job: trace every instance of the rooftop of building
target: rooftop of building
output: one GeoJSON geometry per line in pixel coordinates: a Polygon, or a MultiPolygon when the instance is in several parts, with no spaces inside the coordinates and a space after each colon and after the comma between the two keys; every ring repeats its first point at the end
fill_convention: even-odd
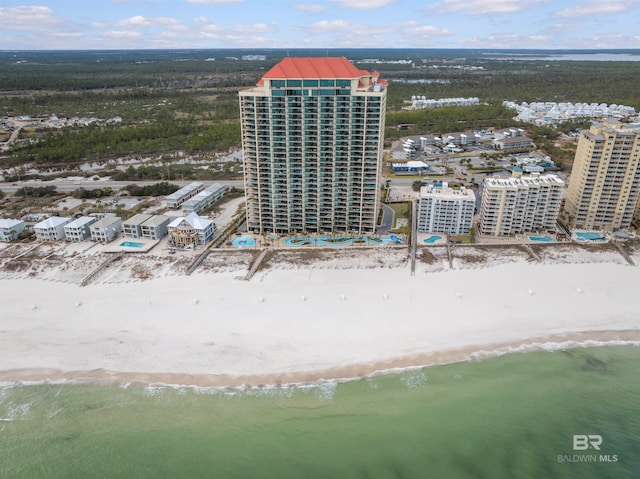
{"type": "Polygon", "coordinates": [[[205,230],[209,225],[213,224],[213,221],[199,216],[194,212],[184,217],[177,217],[168,225],[170,228],[174,228],[178,227],[181,223],[186,222],[193,228],[197,230],[205,230]]]}
{"type": "Polygon", "coordinates": [[[70,217],[64,217],[52,216],[34,225],[34,228],[39,229],[43,229],[54,228],[66,224],[70,221],[70,217]]]}
{"type": "Polygon", "coordinates": [[[443,199],[454,199],[458,200],[463,199],[468,199],[475,202],[475,195],[473,191],[467,188],[463,187],[459,189],[454,189],[448,186],[448,183],[445,182],[441,185],[427,185],[420,188],[420,197],[437,197],[443,199]]]}
{"type": "Polygon", "coordinates": [[[108,214],[90,226],[92,230],[96,229],[107,228],[116,223],[122,220],[117,216],[112,214],[108,214]]]}
{"type": "Polygon", "coordinates": [[[192,182],[179,190],[165,197],[166,200],[176,200],[193,191],[203,187],[203,183],[197,182],[192,182]]]}
{"type": "Polygon", "coordinates": [[[172,219],[168,216],[162,215],[151,215],[151,217],[145,221],[142,225],[142,226],[149,227],[155,227],[160,226],[168,223],[172,219]]]}
{"type": "Polygon", "coordinates": [[[362,76],[370,75],[369,71],[357,69],[349,60],[344,57],[323,57],[291,58],[289,57],[282,60],[268,71],[263,77],[265,79],[309,79],[332,78],[358,78],[362,76]]]}
{"type": "Polygon", "coordinates": [[[73,229],[74,228],[80,228],[87,225],[91,224],[97,221],[98,220],[94,217],[82,216],[78,218],[65,225],[65,228],[73,229]]]}
{"type": "Polygon", "coordinates": [[[546,175],[533,174],[529,176],[502,178],[493,177],[484,179],[485,187],[517,187],[522,186],[526,187],[530,186],[551,185],[562,186],[566,183],[556,175],[551,174],[546,175]]]}
{"type": "Polygon", "coordinates": [[[22,220],[6,218],[0,218],[0,228],[4,229],[7,228],[11,228],[16,226],[20,224],[25,224],[22,220]]]}
{"type": "MultiPolygon", "coordinates": [[[[592,128],[595,127],[595,130],[610,132],[614,132],[620,134],[629,134],[634,135],[640,133],[640,123],[623,123],[617,120],[613,119],[606,119],[602,121],[592,121],[592,128]]],[[[595,133],[593,129],[591,133],[595,133]]]]}
{"type": "Polygon", "coordinates": [[[152,217],[152,215],[139,213],[124,221],[123,220],[123,224],[130,225],[140,225],[148,220],[152,217]]]}

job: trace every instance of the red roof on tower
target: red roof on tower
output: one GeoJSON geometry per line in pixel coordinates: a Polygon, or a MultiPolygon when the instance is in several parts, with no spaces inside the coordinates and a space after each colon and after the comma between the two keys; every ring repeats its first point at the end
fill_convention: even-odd
{"type": "Polygon", "coordinates": [[[268,79],[278,79],[291,78],[295,79],[308,78],[358,78],[361,76],[370,74],[366,71],[360,70],[344,57],[338,58],[316,57],[309,58],[285,58],[277,64],[262,77],[268,79]]]}

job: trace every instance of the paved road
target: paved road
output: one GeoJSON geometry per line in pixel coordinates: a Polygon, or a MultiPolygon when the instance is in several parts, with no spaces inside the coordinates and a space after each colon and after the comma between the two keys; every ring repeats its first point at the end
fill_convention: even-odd
{"type": "MultiPolygon", "coordinates": [[[[12,183],[0,183],[0,190],[6,193],[13,193],[18,189],[25,186],[39,187],[46,186],[56,186],[57,190],[61,192],[71,192],[81,187],[87,189],[101,188],[108,187],[116,190],[133,183],[141,186],[155,184],[161,181],[95,181],[91,180],[71,181],[72,180],[55,181],[27,180],[29,181],[20,181],[12,183]]],[[[243,187],[243,180],[227,180],[225,181],[202,181],[205,187],[216,182],[230,187],[243,187]]],[[[184,186],[192,182],[190,181],[170,181],[170,183],[184,186]]]]}
{"type": "Polygon", "coordinates": [[[378,227],[378,234],[388,234],[391,229],[392,229],[394,216],[394,210],[386,204],[382,204],[382,218],[379,226],[378,227]]]}

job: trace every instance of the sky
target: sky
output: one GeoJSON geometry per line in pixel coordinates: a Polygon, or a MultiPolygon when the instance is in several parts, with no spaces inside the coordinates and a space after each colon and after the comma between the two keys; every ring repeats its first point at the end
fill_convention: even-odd
{"type": "Polygon", "coordinates": [[[31,3],[27,0],[0,0],[0,50],[120,49],[247,48],[487,48],[514,49],[640,49],[640,0],[321,0],[50,0],[31,3]]]}

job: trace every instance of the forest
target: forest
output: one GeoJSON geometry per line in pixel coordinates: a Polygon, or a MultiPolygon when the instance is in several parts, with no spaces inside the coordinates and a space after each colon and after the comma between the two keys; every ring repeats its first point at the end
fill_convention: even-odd
{"type": "MultiPolygon", "coordinates": [[[[1,161],[3,167],[33,163],[66,170],[83,161],[180,151],[187,153],[222,152],[241,146],[237,90],[253,86],[267,70],[285,56],[325,56],[328,52],[316,50],[277,51],[213,50],[163,51],[30,52],[0,52],[1,116],[30,115],[34,118],[67,117],[121,118],[122,122],[60,129],[31,128],[20,131],[20,139],[1,161]],[[257,61],[241,60],[248,53],[264,53],[267,59],[257,61]]],[[[476,50],[331,50],[331,56],[346,56],[360,69],[377,70],[388,82],[386,144],[402,135],[435,133],[475,128],[513,126],[514,112],[501,106],[503,101],[556,101],[614,103],[632,106],[640,111],[640,61],[583,61],[495,60],[476,50]],[[429,98],[479,97],[481,104],[473,107],[412,111],[401,110],[413,94],[429,98]],[[403,59],[411,63],[363,63],[364,58],[376,58],[383,61],[403,59]],[[407,130],[399,130],[397,125],[410,125],[407,130]],[[413,84],[412,80],[429,81],[413,84]]]]}

